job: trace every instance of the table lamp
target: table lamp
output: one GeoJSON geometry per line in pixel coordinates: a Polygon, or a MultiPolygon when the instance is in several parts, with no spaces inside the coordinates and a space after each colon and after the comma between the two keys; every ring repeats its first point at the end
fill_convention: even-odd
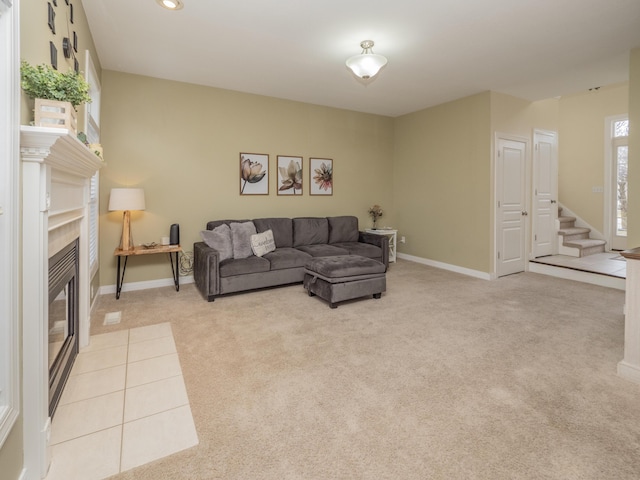
{"type": "Polygon", "coordinates": [[[121,249],[127,251],[133,250],[134,246],[133,240],[131,235],[130,220],[130,211],[135,210],[145,210],[145,203],[144,190],[139,188],[112,188],[110,194],[110,198],[108,210],[113,211],[123,210],[123,227],[120,246],[121,249]]]}

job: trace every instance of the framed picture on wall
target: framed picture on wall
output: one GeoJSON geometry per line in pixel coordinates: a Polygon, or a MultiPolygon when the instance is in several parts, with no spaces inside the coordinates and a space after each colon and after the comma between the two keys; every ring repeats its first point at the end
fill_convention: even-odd
{"type": "Polygon", "coordinates": [[[56,70],[57,70],[57,49],[54,43],[50,41],[50,59],[52,67],[56,70]]]}
{"type": "Polygon", "coordinates": [[[48,6],[48,25],[52,33],[54,34],[56,33],[55,26],[55,12],[53,7],[51,3],[49,1],[48,6]]]}
{"type": "Polygon", "coordinates": [[[310,164],[309,168],[310,174],[310,195],[333,195],[333,160],[324,158],[310,158],[310,164]]]}
{"type": "Polygon", "coordinates": [[[299,156],[281,156],[277,156],[278,186],[277,195],[303,195],[303,158],[299,156]]]}
{"type": "Polygon", "coordinates": [[[240,195],[269,195],[269,154],[240,153],[240,195]]]}

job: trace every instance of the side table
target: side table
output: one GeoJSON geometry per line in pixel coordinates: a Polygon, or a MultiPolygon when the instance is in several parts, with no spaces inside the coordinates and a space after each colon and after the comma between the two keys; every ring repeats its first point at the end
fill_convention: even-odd
{"type": "Polygon", "coordinates": [[[117,280],[116,299],[119,299],[123,285],[127,262],[129,256],[133,256],[159,254],[164,253],[168,254],[172,269],[174,283],[177,291],[179,291],[179,281],[178,258],[178,254],[183,251],[180,245],[160,245],[150,248],[139,246],[135,246],[133,250],[124,250],[117,248],[114,253],[117,258],[117,280]],[[124,256],[124,262],[121,275],[121,260],[124,256]],[[175,266],[174,263],[174,258],[171,254],[175,254],[175,266]]]}
{"type": "Polygon", "coordinates": [[[374,234],[379,235],[383,235],[389,237],[389,262],[396,262],[397,246],[397,229],[366,229],[365,232],[374,234]]]}

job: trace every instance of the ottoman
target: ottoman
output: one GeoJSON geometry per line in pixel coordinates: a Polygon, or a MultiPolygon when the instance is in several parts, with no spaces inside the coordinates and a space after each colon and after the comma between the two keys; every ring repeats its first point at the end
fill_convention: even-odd
{"type": "Polygon", "coordinates": [[[316,295],[328,302],[331,308],[337,308],[337,302],[353,299],[370,295],[377,299],[381,297],[382,292],[386,291],[386,269],[385,265],[375,260],[356,255],[339,255],[341,256],[318,257],[311,260],[306,264],[303,284],[310,297],[316,295]]]}

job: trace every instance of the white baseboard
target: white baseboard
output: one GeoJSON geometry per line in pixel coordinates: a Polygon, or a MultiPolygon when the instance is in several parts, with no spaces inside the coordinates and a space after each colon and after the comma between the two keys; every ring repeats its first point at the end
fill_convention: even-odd
{"type": "Polygon", "coordinates": [[[466,268],[433,260],[397,252],[397,257],[406,260],[430,266],[441,269],[450,271],[485,280],[492,280],[496,278],[494,274],[489,273],[466,268]]]}
{"type": "Polygon", "coordinates": [[[625,379],[636,383],[640,383],[640,368],[637,366],[628,363],[623,360],[618,363],[617,368],[618,377],[619,376],[625,379]]]}
{"type": "MultiPolygon", "coordinates": [[[[122,292],[141,290],[170,286],[174,286],[174,282],[173,278],[167,278],[163,279],[160,279],[148,281],[134,282],[128,282],[123,285],[122,292]]],[[[99,295],[110,294],[116,294],[116,285],[111,285],[101,286],[99,290],[99,295]]],[[[180,285],[194,283],[194,279],[192,275],[188,276],[180,277],[180,285]]]]}
{"type": "Polygon", "coordinates": [[[626,290],[626,280],[623,278],[612,277],[610,276],[570,269],[570,268],[559,267],[551,265],[529,262],[528,267],[530,272],[542,274],[564,279],[577,281],[620,290],[626,290]]]}

